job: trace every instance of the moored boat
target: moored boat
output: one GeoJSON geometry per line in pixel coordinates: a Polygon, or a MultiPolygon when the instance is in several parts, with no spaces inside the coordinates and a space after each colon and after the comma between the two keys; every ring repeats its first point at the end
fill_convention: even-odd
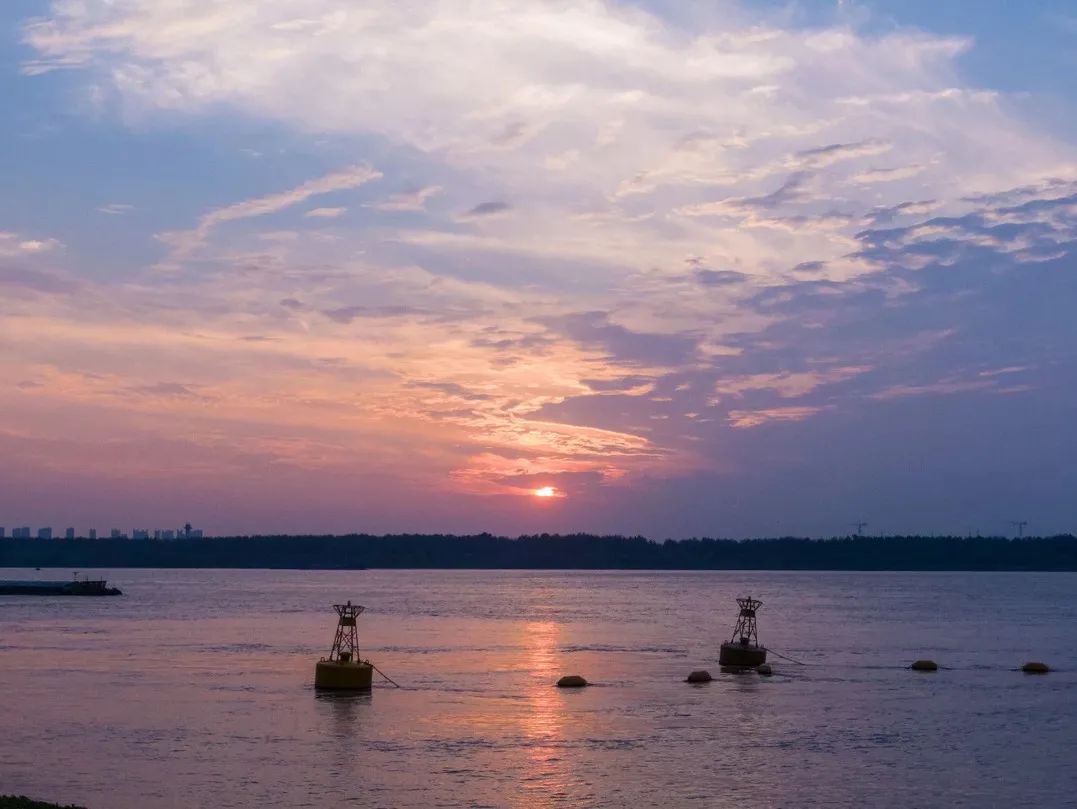
{"type": "Polygon", "coordinates": [[[74,596],[106,596],[123,595],[120,589],[107,586],[107,581],[101,580],[79,579],[77,577],[70,581],[44,581],[40,580],[6,581],[0,581],[0,595],[74,596]]]}

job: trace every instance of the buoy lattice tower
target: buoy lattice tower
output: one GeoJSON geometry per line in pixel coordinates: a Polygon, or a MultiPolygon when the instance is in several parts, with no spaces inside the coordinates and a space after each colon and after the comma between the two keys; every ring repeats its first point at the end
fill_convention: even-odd
{"type": "Polygon", "coordinates": [[[358,645],[357,618],[366,608],[359,605],[352,605],[350,601],[343,605],[334,605],[334,609],[338,614],[339,618],[332,646],[327,660],[345,662],[358,658],[358,645]]]}
{"type": "Polygon", "coordinates": [[[766,662],[766,648],[759,645],[756,620],[757,612],[763,602],[749,596],[736,599],[739,609],[737,621],[731,639],[720,646],[720,666],[731,668],[754,668],[766,662]]]}
{"type": "Polygon", "coordinates": [[[736,599],[740,610],[731,641],[738,641],[742,645],[758,645],[756,616],[758,608],[762,606],[762,601],[749,597],[736,599]]]}
{"type": "Polygon", "coordinates": [[[345,604],[333,605],[338,617],[333,643],[328,657],[319,661],[316,666],[315,685],[318,688],[344,690],[369,690],[372,686],[373,665],[359,657],[357,618],[365,610],[363,606],[351,604],[350,600],[345,604]]]}

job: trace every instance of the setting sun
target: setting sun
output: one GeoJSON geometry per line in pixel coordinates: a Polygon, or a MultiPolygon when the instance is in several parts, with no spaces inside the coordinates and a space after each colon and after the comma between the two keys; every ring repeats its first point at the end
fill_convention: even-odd
{"type": "Polygon", "coordinates": [[[556,496],[556,489],[550,485],[536,489],[533,496],[547,498],[556,496]]]}

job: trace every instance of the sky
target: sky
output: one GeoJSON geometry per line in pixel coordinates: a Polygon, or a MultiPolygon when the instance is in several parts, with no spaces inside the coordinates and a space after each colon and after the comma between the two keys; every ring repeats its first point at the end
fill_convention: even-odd
{"type": "Polygon", "coordinates": [[[865,533],[1012,534],[1014,520],[1041,534],[1073,530],[1077,464],[1077,13],[1070,2],[993,0],[837,2],[423,0],[5,0],[0,18],[0,525],[166,528],[189,521],[211,533],[434,532],[600,532],[666,537],[848,534],[863,520],[865,533]]]}

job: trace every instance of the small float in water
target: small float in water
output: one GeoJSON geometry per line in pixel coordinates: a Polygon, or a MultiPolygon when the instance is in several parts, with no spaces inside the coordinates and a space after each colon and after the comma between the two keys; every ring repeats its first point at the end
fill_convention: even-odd
{"type": "Polygon", "coordinates": [[[736,599],[740,609],[733,635],[730,640],[721,644],[719,663],[723,670],[739,671],[756,668],[766,663],[767,649],[758,643],[756,620],[756,613],[762,605],[762,601],[749,597],[736,599]]]}
{"type": "Polygon", "coordinates": [[[374,667],[372,663],[359,658],[357,630],[357,617],[364,611],[364,607],[351,604],[350,599],[345,605],[333,605],[339,617],[332,647],[328,658],[324,658],[316,664],[315,679],[315,687],[319,689],[343,691],[371,691],[374,667]]]}

